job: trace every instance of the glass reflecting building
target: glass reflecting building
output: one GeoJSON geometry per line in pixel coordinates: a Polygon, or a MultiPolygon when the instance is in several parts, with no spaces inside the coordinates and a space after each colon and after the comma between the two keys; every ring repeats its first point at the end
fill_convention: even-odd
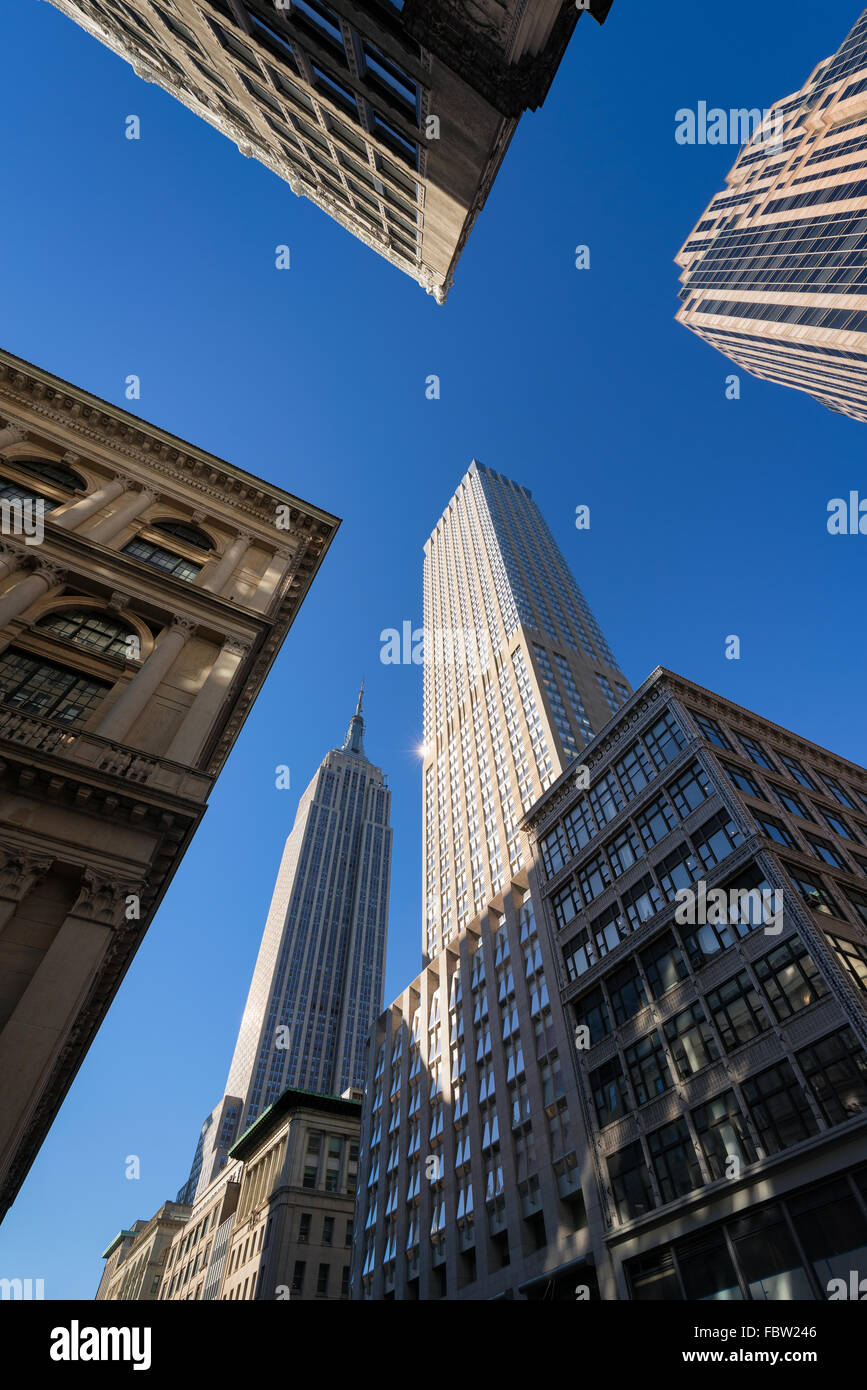
{"type": "Polygon", "coordinates": [[[799,92],[782,100],[741,151],[727,179],[727,187],[714,196],[676,258],[683,271],[677,320],[753,375],[807,392],[829,409],[867,421],[867,111],[867,12],[863,13],[835,55],[822,61],[799,92]]]}

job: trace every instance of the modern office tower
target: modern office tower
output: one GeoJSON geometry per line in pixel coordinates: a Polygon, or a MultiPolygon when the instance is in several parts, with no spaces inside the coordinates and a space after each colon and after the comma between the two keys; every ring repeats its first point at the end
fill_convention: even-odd
{"type": "Polygon", "coordinates": [[[727,180],[729,187],[715,196],[676,258],[683,271],[677,320],[756,376],[805,391],[832,410],[867,421],[867,301],[864,260],[867,243],[867,12],[863,13],[836,54],[820,63],[802,89],[779,103],[740,154],[727,180]]]}
{"type": "Polygon", "coordinates": [[[324,555],[337,524],[332,516],[198,448],[5,352],[0,357],[0,836],[0,1216],[10,1206],[203,814],[208,796],[324,555]]]}
{"type": "Polygon", "coordinates": [[[517,1296],[524,1287],[541,1297],[554,1275],[544,1232],[552,1230],[576,1267],[588,1258],[572,1114],[579,1106],[567,1060],[571,1040],[556,990],[549,999],[548,981],[556,978],[551,944],[537,932],[519,821],[632,694],[528,489],[473,461],[425,547],[424,784],[425,919],[422,972],[376,1023],[372,1036],[354,1274],[355,1296],[408,1298],[517,1296]],[[518,1147],[505,1143],[514,1121],[518,1147]]]}
{"type": "Polygon", "coordinates": [[[149,1222],[136,1221],[130,1229],[120,1231],[103,1253],[106,1263],[95,1300],[121,1300],[150,1301],[158,1297],[167,1254],[174,1236],[179,1229],[183,1230],[190,1215],[190,1208],[167,1201],[149,1222]]]}
{"type": "Polygon", "coordinates": [[[364,755],[361,693],[342,747],[328,752],[300,800],[292,832],[287,839],[222,1101],[205,1121],[189,1179],[178,1199],[189,1201],[214,1181],[231,1146],[287,1088],[337,1095],[364,1084],[369,1026],[382,1006],[391,860],[390,793],[382,772],[364,755]]]}
{"type": "Polygon", "coordinates": [[[582,9],[603,23],[612,0],[591,0],[580,6],[569,0],[487,0],[469,7],[446,0],[187,0],[142,0],[134,6],[120,6],[109,0],[51,0],[55,6],[128,61],[142,78],[158,84],[236,143],[243,154],[257,158],[361,240],[444,302],[459,258],[523,112],[542,104],[582,9]]]}
{"type": "MultiPolygon", "coordinates": [[[[526,822],[535,847],[530,877],[540,935],[553,943],[558,969],[547,976],[552,994],[559,987],[574,1038],[562,1068],[578,1078],[581,1108],[572,1117],[587,1214],[587,1238],[602,1297],[637,1299],[815,1299],[851,1297],[851,1272],[867,1277],[867,779],[864,769],[663,669],[657,669],[583,755],[591,776],[589,794],[569,772],[537,802],[526,822]]],[[[507,1131],[500,1146],[517,1151],[522,1130],[507,1131]]]]}
{"type": "Polygon", "coordinates": [[[630,688],[528,489],[473,461],[424,548],[424,693],[423,834],[424,888],[423,959],[426,964],[495,898],[524,866],[518,823],[527,809],[630,695],[630,688]]]}

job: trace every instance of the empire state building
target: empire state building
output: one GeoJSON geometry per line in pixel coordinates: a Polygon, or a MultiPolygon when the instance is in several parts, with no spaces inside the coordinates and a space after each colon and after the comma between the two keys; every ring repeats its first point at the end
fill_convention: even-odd
{"type": "Polygon", "coordinates": [[[383,772],[366,758],[363,741],[362,688],[341,749],[329,750],[300,800],[293,828],[285,845],[222,1101],[205,1121],[188,1183],[178,1198],[188,1201],[216,1177],[233,1142],[288,1088],[338,1095],[348,1088],[364,1086],[366,1041],[372,1021],[382,1008],[392,842],[390,794],[383,772]]]}

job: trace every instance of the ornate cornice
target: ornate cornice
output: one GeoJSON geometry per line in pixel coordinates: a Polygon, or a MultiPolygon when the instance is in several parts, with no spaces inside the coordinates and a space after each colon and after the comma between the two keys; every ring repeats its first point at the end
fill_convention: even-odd
{"type": "MultiPolygon", "coordinates": [[[[14,365],[0,359],[0,397],[5,418],[7,405],[34,412],[45,422],[47,434],[57,425],[73,428],[77,436],[109,450],[117,462],[123,458],[199,494],[247,515],[259,526],[272,520],[274,503],[286,501],[282,491],[255,477],[239,477],[227,469],[224,461],[205,455],[181,440],[160,438],[156,427],[149,429],[145,422],[138,423],[134,418],[120,419],[97,399],[80,400],[76,388],[65,389],[67,384],[59,380],[49,384],[27,369],[29,364],[14,365]]],[[[291,498],[291,505],[299,510],[307,525],[321,527],[326,535],[334,529],[335,520],[317,515],[298,499],[291,498]]],[[[128,488],[138,486],[152,492],[150,483],[119,473],[115,475],[128,488]]],[[[35,427],[29,422],[10,421],[31,432],[35,427]]]]}

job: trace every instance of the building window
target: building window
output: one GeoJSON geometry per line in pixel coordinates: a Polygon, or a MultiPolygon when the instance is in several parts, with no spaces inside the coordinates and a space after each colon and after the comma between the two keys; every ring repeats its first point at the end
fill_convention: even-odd
{"type": "Polygon", "coordinates": [[[87,609],[79,610],[65,608],[48,613],[35,624],[36,628],[95,652],[123,659],[129,657],[137,658],[140,653],[140,645],[138,634],[131,630],[128,624],[109,617],[98,610],[87,609]]]}
{"type": "Polygon", "coordinates": [[[849,794],[836,779],[827,775],[823,774],[822,779],[831,793],[839,803],[851,810],[855,810],[856,806],[849,794]]]}
{"type": "Polygon", "coordinates": [[[681,818],[685,820],[710,794],[710,785],[704,772],[697,763],[693,763],[678,779],[668,785],[666,790],[673,801],[681,818]]]}
{"type": "Polygon", "coordinates": [[[596,962],[595,946],[586,927],[564,949],[564,959],[569,980],[575,980],[588,971],[596,962]]]}
{"type": "Polygon", "coordinates": [[[695,834],[693,842],[696,851],[708,869],[717,865],[742,843],[742,836],[726,811],[721,811],[702,826],[695,834]]]}
{"type": "Polygon", "coordinates": [[[170,519],[149,523],[150,529],[157,530],[175,538],[191,546],[211,552],[214,548],[214,543],[208,535],[195,526],[170,519]]]}
{"type": "MultiPolygon", "coordinates": [[[[589,1034],[589,1043],[591,1047],[611,1033],[611,1020],[602,987],[598,986],[574,1002],[575,1021],[577,1026],[586,1026],[589,1034]]],[[[867,964],[865,964],[865,981],[867,981],[867,964]]]]}
{"type": "Polygon", "coordinates": [[[867,1056],[850,1028],[845,1027],[795,1054],[826,1122],[830,1126],[837,1125],[862,1114],[867,1108],[867,1056]]]}
{"type": "Polygon", "coordinates": [[[294,1267],[291,1289],[292,1294],[299,1294],[303,1293],[304,1280],[306,1265],[306,1261],[296,1261],[294,1267]]]}
{"type": "Polygon", "coordinates": [[[786,867],[793,882],[803,898],[814,911],[827,915],[842,916],[840,910],[834,898],[826,888],[822,880],[817,877],[788,863],[786,867]]]}
{"type": "Polygon", "coordinates": [[[145,540],[135,539],[122,548],[124,553],[177,578],[190,582],[200,573],[202,566],[181,557],[145,540]]]}
{"type": "Polygon", "coordinates": [[[660,796],[646,806],[636,817],[636,823],[646,847],[651,848],[664,838],[676,823],[676,818],[672,809],[665,798],[660,796]]]}
{"type": "Polygon", "coordinates": [[[764,748],[758,741],[740,734],[740,742],[750,758],[755,764],[771,771],[776,770],[773,763],[764,748]]]}
{"type": "Polygon", "coordinates": [[[660,892],[650,875],[646,875],[623,895],[623,906],[634,931],[663,907],[663,900],[660,892]]]}
{"type": "Polygon", "coordinates": [[[624,1055],[632,1086],[638,1105],[645,1104],[662,1094],[671,1087],[672,1081],[661,1037],[655,1030],[625,1050],[624,1055]]]}
{"type": "Polygon", "coordinates": [[[719,1058],[719,1051],[712,1031],[706,1019],[700,1002],[697,1001],[667,1021],[664,1026],[665,1036],[680,1078],[684,1080],[719,1058]]]}
{"type": "Polygon", "coordinates": [[[802,819],[809,820],[814,819],[804,802],[798,795],[786,791],[774,784],[774,791],[781,804],[794,815],[802,819]]]}
{"type": "Polygon", "coordinates": [[[660,720],[656,721],[644,735],[644,741],[656,766],[660,768],[675,758],[684,744],[684,737],[673,715],[667,711],[660,720]]]}
{"type": "Polygon", "coordinates": [[[610,873],[603,855],[599,854],[587,861],[578,871],[578,877],[585,903],[589,905],[602,893],[610,881],[610,873]]]}
{"type": "Polygon", "coordinates": [[[752,1121],[759,1135],[760,1141],[769,1156],[818,1133],[818,1127],[809,1108],[805,1105],[803,1092],[789,1063],[784,1061],[761,1072],[744,1082],[742,1088],[752,1121]]]}
{"type": "Polygon", "coordinates": [[[767,1029],[770,1024],[761,1006],[760,997],[748,973],[745,969],[715,990],[706,995],[705,1002],[726,1052],[731,1052],[767,1029]]]}
{"type": "Polygon", "coordinates": [[[644,750],[640,745],[636,744],[615,764],[615,770],[629,798],[633,799],[647,786],[654,775],[654,770],[644,750]]]}
{"type": "Polygon", "coordinates": [[[806,839],[815,855],[829,865],[848,872],[848,866],[842,854],[831,844],[812,835],[807,835],[806,839]]]}
{"type": "Polygon", "coordinates": [[[558,824],[542,839],[541,843],[543,860],[547,876],[552,878],[567,861],[567,853],[565,835],[562,825],[558,824]]]}
{"type": "Polygon", "coordinates": [[[112,685],[81,676],[79,672],[10,648],[0,655],[0,702],[34,715],[53,719],[66,724],[79,724],[85,721],[101,704],[112,685]]]}
{"type": "Polygon", "coordinates": [[[330,1267],[328,1263],[321,1263],[319,1266],[317,1280],[317,1294],[327,1294],[328,1290],[329,1276],[329,1271],[330,1267]]]}
{"type": "Polygon", "coordinates": [[[575,918],[581,906],[574,883],[570,882],[552,896],[551,900],[558,926],[561,930],[575,918]]]}
{"type": "Polygon", "coordinates": [[[630,825],[605,846],[614,874],[619,877],[644,855],[644,850],[636,830],[630,825]]]}
{"type": "Polygon", "coordinates": [[[766,800],[764,793],[755,778],[747,771],[721,761],[721,766],[733,784],[741,791],[760,799],[766,800]]]}
{"type": "Polygon", "coordinates": [[[663,935],[649,948],[641,953],[641,962],[654,998],[658,999],[688,974],[687,966],[673,934],[669,932],[663,935]]]}
{"type": "Polygon", "coordinates": [[[609,1178],[619,1220],[621,1224],[644,1215],[654,1207],[653,1193],[640,1141],[636,1142],[612,1155],[608,1160],[609,1178]]]}
{"type": "Polygon", "coordinates": [[[778,1021],[783,1022],[828,992],[815,964],[800,939],[795,937],[784,942],[755,963],[754,970],[770,1002],[778,1021]]]}
{"type": "Polygon", "coordinates": [[[856,837],[852,831],[848,823],[833,813],[823,810],[822,814],[825,821],[829,827],[833,832],[841,837],[852,841],[856,841],[856,837]]]}
{"type": "Polygon", "coordinates": [[[679,891],[689,888],[700,876],[701,871],[695,858],[691,853],[689,845],[684,842],[657,865],[657,871],[662,889],[669,901],[674,901],[679,891]]]}
{"type": "Polygon", "coordinates": [[[843,890],[845,898],[852,907],[863,925],[867,926],[867,895],[853,888],[845,887],[843,890]]]}
{"type": "MultiPolygon", "coordinates": [[[[729,1090],[709,1101],[692,1112],[696,1130],[707,1163],[713,1179],[731,1176],[729,1160],[734,1157],[740,1165],[747,1165],[755,1162],[757,1158],[756,1150],[749,1133],[745,1118],[740,1109],[733,1091],[729,1090]]],[[[735,1175],[739,1175],[739,1167],[735,1167],[735,1175]]]]}
{"type": "Polygon", "coordinates": [[[859,943],[828,934],[827,938],[841,963],[861,989],[867,992],[867,947],[859,943]]]}
{"type": "Polygon", "coordinates": [[[816,790],[815,785],[800,762],[792,756],[784,754],[779,754],[780,760],[792,778],[802,786],[809,790],[816,790]]]}
{"type": "Polygon", "coordinates": [[[589,1082],[595,1105],[597,1123],[601,1128],[627,1113],[630,1108],[629,1096],[621,1063],[619,1058],[614,1058],[590,1073],[589,1082]]]}
{"type": "Polygon", "coordinates": [[[686,1121],[680,1117],[648,1135],[648,1144],[655,1174],[659,1185],[663,1203],[669,1202],[694,1190],[703,1185],[703,1179],[686,1121]]]}
{"type": "Polygon", "coordinates": [[[732,746],[718,722],[711,717],[697,713],[693,711],[693,717],[697,726],[707,741],[718,747],[731,750],[732,746]]]}
{"type": "Polygon", "coordinates": [[[345,1233],[345,1239],[344,1243],[346,1248],[351,1248],[353,1236],[353,1220],[350,1218],[346,1220],[345,1233]]]}
{"type": "Polygon", "coordinates": [[[766,813],[754,811],[753,815],[759,828],[766,837],[777,843],[793,848],[797,848],[797,841],[782,821],[766,813]]]}
{"type": "Polygon", "coordinates": [[[343,1266],[341,1278],[341,1299],[348,1299],[350,1292],[350,1266],[343,1266]]]}
{"type": "Polygon", "coordinates": [[[306,1212],[301,1214],[299,1229],[299,1243],[309,1243],[309,1238],[312,1219],[312,1213],[306,1212]]]}
{"type": "Polygon", "coordinates": [[[589,804],[583,800],[565,816],[564,823],[570,848],[573,854],[577,853],[589,843],[596,831],[590,812],[589,804]]]}
{"type": "Polygon", "coordinates": [[[607,977],[605,981],[616,1023],[621,1025],[636,1014],[644,1007],[646,1000],[643,985],[634,962],[630,962],[607,977]]]}

